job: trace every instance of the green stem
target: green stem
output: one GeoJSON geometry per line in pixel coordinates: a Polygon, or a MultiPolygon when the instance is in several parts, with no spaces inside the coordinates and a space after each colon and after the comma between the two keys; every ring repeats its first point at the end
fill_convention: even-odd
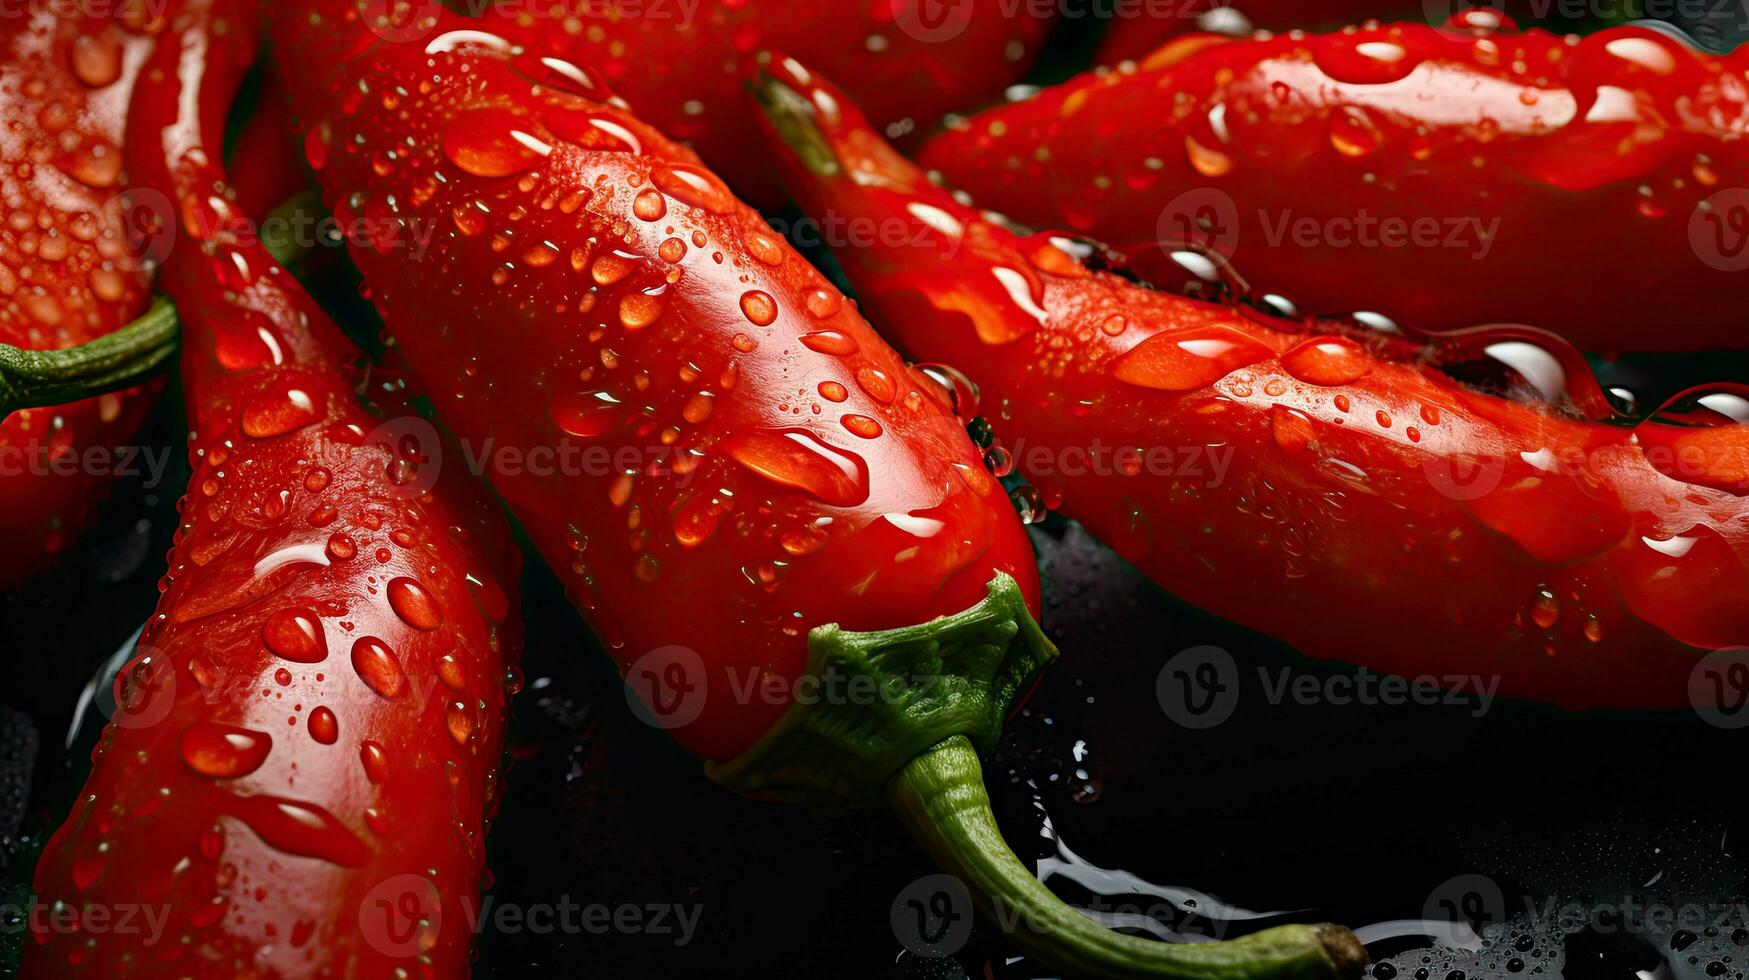
{"type": "Polygon", "coordinates": [[[980,906],[1022,950],[1078,977],[1119,978],[1174,978],[1178,980],[1296,980],[1358,976],[1367,961],[1365,950],[1349,930],[1333,925],[1290,925],[1219,943],[1171,944],[1125,935],[1104,927],[1059,899],[1012,852],[997,826],[984,785],[978,754],[965,738],[955,736],[917,756],[888,782],[888,796],[895,810],[940,866],[963,880],[980,906]]]}
{"type": "Polygon", "coordinates": [[[175,355],[178,343],[178,322],[173,305],[162,300],[128,326],[80,346],[57,350],[28,350],[0,344],[0,418],[20,409],[66,404],[105,393],[133,387],[158,373],[175,355]]]}

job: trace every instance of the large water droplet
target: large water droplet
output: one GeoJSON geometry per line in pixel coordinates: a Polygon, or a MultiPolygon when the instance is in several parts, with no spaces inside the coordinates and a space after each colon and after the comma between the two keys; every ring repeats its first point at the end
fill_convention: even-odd
{"type": "Polygon", "coordinates": [[[867,463],[862,457],[826,444],[810,431],[798,430],[749,430],[731,437],[725,445],[729,456],[750,470],[778,484],[799,489],[830,505],[850,508],[867,500],[870,488],[867,463]]]}
{"type": "Polygon", "coordinates": [[[1268,347],[1244,334],[1226,327],[1214,326],[1159,334],[1145,341],[1119,359],[1113,368],[1114,374],[1121,381],[1142,387],[1172,391],[1189,391],[1209,386],[1232,372],[1268,358],[1273,353],[1268,347]]]}
{"type": "Polygon", "coordinates": [[[346,867],[361,867],[369,860],[369,849],[334,816],[317,805],[276,797],[260,795],[234,798],[227,803],[226,810],[247,825],[267,844],[285,853],[321,859],[346,867]]]}
{"type": "Polygon", "coordinates": [[[370,636],[364,636],[355,641],[351,654],[351,662],[358,675],[370,689],[384,698],[393,699],[403,696],[407,691],[409,685],[397,654],[383,640],[370,636]]]}
{"type": "Polygon", "coordinates": [[[424,631],[437,630],[443,623],[443,616],[437,601],[425,587],[413,578],[397,577],[388,583],[386,590],[389,603],[399,618],[413,628],[424,631]]]}
{"type": "Polygon", "coordinates": [[[254,772],[264,763],[272,747],[272,738],[265,733],[207,721],[197,721],[184,730],[179,741],[179,749],[184,762],[197,773],[217,778],[235,778],[254,772]]]}
{"type": "Polygon", "coordinates": [[[325,633],[321,620],[314,612],[306,609],[281,609],[270,615],[263,628],[263,637],[268,649],[281,658],[300,663],[318,663],[324,661],[328,654],[325,633]]]}

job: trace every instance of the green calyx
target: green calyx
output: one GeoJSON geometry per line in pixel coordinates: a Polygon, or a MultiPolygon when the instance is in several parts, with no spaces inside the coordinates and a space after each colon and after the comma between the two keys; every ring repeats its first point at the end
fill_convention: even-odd
{"type": "Polygon", "coordinates": [[[1113,932],[1061,900],[1015,855],[1002,836],[985,790],[979,752],[994,748],[1008,713],[1058,652],[1035,623],[1015,580],[998,573],[981,602],[960,613],[911,627],[861,634],[826,625],[811,632],[808,672],[796,685],[797,699],[777,725],[743,755],[706,766],[713,781],[746,795],[800,804],[818,811],[839,811],[888,802],[942,869],[962,881],[984,915],[1027,954],[1077,977],[1194,980],[1328,980],[1358,976],[1368,959],[1352,932],[1335,925],[1291,925],[1216,944],[1170,944],[1113,932]]]}
{"type": "Polygon", "coordinates": [[[1038,672],[1058,654],[1034,621],[1015,580],[1000,573],[990,582],[986,598],[967,610],[923,624],[879,632],[855,633],[830,625],[814,629],[809,638],[810,660],[805,680],[796,685],[799,700],[759,742],[738,757],[706,766],[713,781],[745,795],[799,804],[818,811],[840,811],[880,805],[885,782],[917,756],[945,739],[961,735],[986,752],[995,746],[1010,708],[1027,692],[1038,672]]]}
{"type": "Polygon", "coordinates": [[[117,331],[76,347],[54,350],[28,350],[0,344],[0,418],[20,409],[61,405],[138,385],[161,371],[176,356],[179,325],[173,305],[161,300],[134,322],[117,331]]]}

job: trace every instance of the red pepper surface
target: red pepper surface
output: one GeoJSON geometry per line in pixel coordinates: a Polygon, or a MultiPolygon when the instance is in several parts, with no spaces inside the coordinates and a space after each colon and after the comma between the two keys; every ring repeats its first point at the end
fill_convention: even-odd
{"type": "Polygon", "coordinates": [[[1183,34],[1206,31],[1236,36],[1260,29],[1279,32],[1341,26],[1370,19],[1413,19],[1435,14],[1442,20],[1460,14],[1466,18],[1496,18],[1502,10],[1518,17],[1536,11],[1535,5],[1519,2],[1503,3],[1497,0],[1487,6],[1467,7],[1468,0],[1449,3],[1423,3],[1412,0],[1325,0],[1313,6],[1299,0],[1173,0],[1153,9],[1159,14],[1150,16],[1148,4],[1126,8],[1139,14],[1112,16],[1095,60],[1109,66],[1127,60],[1144,64],[1157,49],[1183,34]]]}
{"type": "Polygon", "coordinates": [[[919,161],[987,206],[1029,226],[1073,229],[1125,251],[1144,278],[1168,275],[1165,242],[1193,240],[1228,255],[1245,277],[1293,300],[1306,312],[1339,316],[1364,309],[1427,331],[1509,322],[1544,327],[1589,350],[1692,350],[1745,347],[1741,311],[1749,297],[1749,196],[1735,189],[1749,177],[1749,49],[1726,58],[1694,52],[1669,36],[1642,28],[1617,28],[1580,39],[1535,30],[1522,33],[1446,30],[1406,23],[1311,37],[1280,36],[1239,42],[1188,36],[1152,60],[1153,71],[1101,71],[971,119],[928,143],[919,161]]]}
{"type": "MultiPolygon", "coordinates": [[[[624,0],[532,0],[483,19],[489,30],[599,72],[645,121],[694,150],[745,199],[768,208],[783,203],[782,192],[756,149],[756,129],[741,99],[741,86],[761,48],[780,48],[814,59],[838,73],[880,123],[927,128],[948,112],[978,107],[996,99],[1029,68],[1053,22],[1050,5],[981,0],[939,4],[934,0],[624,0]]],[[[396,36],[428,39],[416,14],[396,36]]],[[[420,16],[436,5],[412,4],[420,16]]]]}
{"type": "MultiPolygon", "coordinates": [[[[136,17],[62,16],[70,11],[39,5],[0,17],[0,197],[0,343],[27,350],[65,349],[114,332],[145,313],[151,284],[128,249],[117,191],[126,108],[152,24],[136,17]]],[[[101,451],[107,459],[133,439],[156,386],[12,412],[0,420],[0,539],[7,543],[0,560],[0,589],[8,588],[47,566],[93,519],[112,467],[86,454],[101,451]]],[[[0,413],[16,407],[17,379],[8,360],[0,362],[0,413]]]]}
{"type": "Polygon", "coordinates": [[[1083,264],[1078,243],[1048,235],[1021,237],[936,186],[879,138],[840,94],[789,61],[759,89],[798,197],[809,211],[889,228],[906,244],[843,250],[842,262],[865,305],[908,355],[965,367],[1043,501],[1082,522],[1171,593],[1231,620],[1288,641],[1305,653],[1405,676],[1500,678],[1500,693],[1573,707],[1674,708],[1688,705],[1688,677],[1706,650],[1749,643],[1749,388],[1699,389],[1636,428],[1613,416],[1581,357],[1554,337],[1523,329],[1457,334],[1430,345],[1376,343],[1354,331],[1156,292],[1083,264]],[[1514,384],[1512,399],[1463,385],[1437,366],[1472,374],[1485,365],[1514,384]]]}
{"type": "Polygon", "coordinates": [[[383,234],[351,248],[395,345],[430,390],[440,415],[499,489],[656,722],[703,760],[715,781],[743,792],[834,809],[889,800],[938,860],[964,877],[981,902],[1011,915],[1016,943],[1052,961],[1095,976],[1329,976],[1365,961],[1351,935],[1333,927],[1293,927],[1206,949],[1170,946],[1112,933],[1064,905],[1006,847],[991,815],[975,750],[992,748],[1004,719],[1055,652],[1036,625],[1036,566],[1014,508],[929,376],[910,370],[830,284],[688,152],[630,113],[593,73],[444,13],[419,43],[384,42],[345,0],[276,13],[273,36],[320,181],[343,226],[362,220],[383,234]],[[310,64],[334,66],[329,80],[299,79],[310,64]]]}
{"type": "Polygon", "coordinates": [[[522,643],[514,602],[518,559],[499,508],[456,468],[439,475],[419,466],[393,436],[422,432],[416,416],[384,424],[355,392],[357,351],[249,234],[216,162],[225,109],[252,48],[251,19],[225,2],[185,6],[156,48],[131,122],[142,136],[129,151],[130,176],[175,201],[174,245],[161,284],[180,306],[194,473],[158,609],[117,684],[118,713],[102,733],[86,788],[39,863],[25,977],[197,977],[466,976],[484,864],[484,827],[497,801],[508,676],[522,643]],[[138,929],[113,928],[130,908],[138,929]]]}

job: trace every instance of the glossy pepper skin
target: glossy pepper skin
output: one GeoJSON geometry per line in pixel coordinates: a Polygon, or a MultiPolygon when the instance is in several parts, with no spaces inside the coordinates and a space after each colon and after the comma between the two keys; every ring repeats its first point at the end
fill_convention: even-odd
{"type": "Polygon", "coordinates": [[[994,820],[978,760],[1055,651],[1037,628],[1037,569],[1014,509],[932,377],[910,369],[824,279],[690,153],[632,115],[593,73],[445,13],[423,43],[385,43],[345,0],[275,13],[274,38],[317,174],[343,225],[361,216],[385,234],[351,249],[397,347],[555,570],[649,712],[726,788],[831,809],[888,802],[938,862],[961,878],[1022,949],[1079,975],[1114,977],[1326,977],[1358,974],[1366,954],[1352,934],[1336,926],[1290,926],[1225,943],[1178,947],[1112,932],[1062,902],[1007,847],[994,820]],[[397,232],[429,229],[424,257],[410,257],[397,232]],[[334,66],[327,83],[297,78],[308,65],[334,66]]]}
{"type": "MultiPolygon", "coordinates": [[[[968,110],[994,101],[1029,68],[1052,24],[1049,5],[977,0],[940,5],[933,0],[657,0],[644,4],[576,0],[532,0],[483,19],[487,29],[599,72],[648,124],[692,148],[745,199],[764,208],[781,205],[783,194],[755,147],[754,126],[739,95],[759,50],[778,47],[813,59],[839,73],[882,126],[905,121],[925,129],[950,111],[968,110]]],[[[409,18],[407,36],[419,32],[409,18]]],[[[433,5],[411,5],[423,13],[433,5]]]]}
{"type": "MultiPolygon", "coordinates": [[[[124,214],[117,195],[127,103],[154,24],[144,17],[59,16],[51,5],[35,5],[0,18],[0,218],[0,343],[28,350],[67,348],[112,333],[145,313],[151,284],[127,243],[124,214]]],[[[106,491],[109,465],[95,465],[84,454],[129,446],[156,389],[155,385],[65,404],[14,411],[0,419],[0,577],[0,589],[9,588],[50,564],[94,518],[97,504],[106,491]]],[[[13,406],[0,382],[0,412],[13,406]]]]}
{"type": "Polygon", "coordinates": [[[252,20],[222,2],[183,6],[154,51],[132,122],[141,137],[129,155],[131,179],[166,193],[180,218],[161,284],[180,306],[194,473],[158,609],[117,684],[118,711],[94,751],[94,768],[67,823],[54,835],[36,871],[37,911],[24,963],[25,977],[164,977],[466,976],[484,861],[483,835],[498,794],[508,675],[522,643],[514,602],[518,560],[500,511],[458,469],[433,480],[389,436],[425,425],[414,416],[386,426],[356,394],[358,351],[247,234],[214,157],[227,105],[252,46],[252,20]],[[113,923],[132,907],[138,929],[67,927],[68,921],[113,923]]]}
{"type": "Polygon", "coordinates": [[[1411,20],[1432,15],[1476,17],[1496,17],[1499,10],[1520,17],[1537,9],[1529,3],[1495,1],[1484,6],[1470,7],[1467,0],[1444,3],[1397,2],[1393,0],[1328,0],[1312,5],[1299,0],[1181,0],[1158,7],[1166,16],[1112,16],[1095,59],[1099,64],[1114,65],[1126,60],[1143,63],[1161,46],[1184,34],[1209,31],[1235,35],[1257,29],[1279,32],[1336,27],[1370,19],[1411,20]]]}
{"type": "MultiPolygon", "coordinates": [[[[697,720],[673,734],[703,759],[727,759],[750,747],[789,706],[784,698],[734,699],[724,677],[800,677],[810,628],[831,622],[859,632],[919,623],[973,605],[997,571],[1012,575],[1037,602],[1031,548],[1003,492],[927,379],[913,374],[843,298],[692,155],[616,104],[578,67],[467,34],[476,23],[447,16],[426,42],[373,44],[341,60],[331,85],[304,83],[293,92],[325,192],[343,225],[357,218],[432,236],[422,259],[392,241],[352,251],[394,340],[465,447],[482,454],[487,473],[622,665],[670,645],[698,651],[712,670],[712,693],[697,720]],[[553,466],[511,464],[539,446],[563,454],[553,466]]],[[[377,40],[333,4],[316,4],[322,23],[293,13],[275,39],[283,65],[309,65],[353,30],[377,40]]]]}
{"type": "Polygon", "coordinates": [[[1307,313],[1340,316],[1365,309],[1426,331],[1508,322],[1541,326],[1593,351],[1742,348],[1749,204],[1736,189],[1749,175],[1749,86],[1743,78],[1749,51],[1725,57],[1697,53],[1653,30],[1617,27],[1581,39],[1542,32],[1440,30],[1421,24],[1397,24],[1298,38],[1288,35],[1239,41],[1187,36],[1150,60],[1152,71],[1100,71],[971,119],[929,142],[919,161],[990,207],[1028,226],[1072,229],[1122,249],[1144,277],[1166,276],[1164,241],[1193,240],[1228,255],[1245,277],[1293,300],[1307,313]]]}
{"type": "Polygon", "coordinates": [[[1533,331],[1500,331],[1376,347],[1354,331],[1156,292],[1083,264],[1077,242],[1045,235],[1022,238],[927,181],[922,171],[890,149],[838,93],[797,65],[781,64],[759,91],[799,200],[844,220],[900,221],[914,246],[846,249],[840,257],[864,304],[908,355],[964,366],[1043,499],[1086,525],[1170,592],[1210,611],[1292,643],[1303,652],[1405,676],[1458,675],[1500,679],[1499,693],[1572,707],[1675,708],[1687,705],[1691,669],[1708,650],[1749,642],[1749,388],[1704,389],[1636,428],[1612,415],[1577,352],[1533,331]],[[1464,386],[1435,366],[1468,371],[1495,358],[1524,368],[1514,399],[1464,386]],[[1562,406],[1612,420],[1592,421],[1523,394],[1536,381],[1562,406]],[[1699,425],[1710,412],[1735,413],[1739,424],[1699,425]]]}

